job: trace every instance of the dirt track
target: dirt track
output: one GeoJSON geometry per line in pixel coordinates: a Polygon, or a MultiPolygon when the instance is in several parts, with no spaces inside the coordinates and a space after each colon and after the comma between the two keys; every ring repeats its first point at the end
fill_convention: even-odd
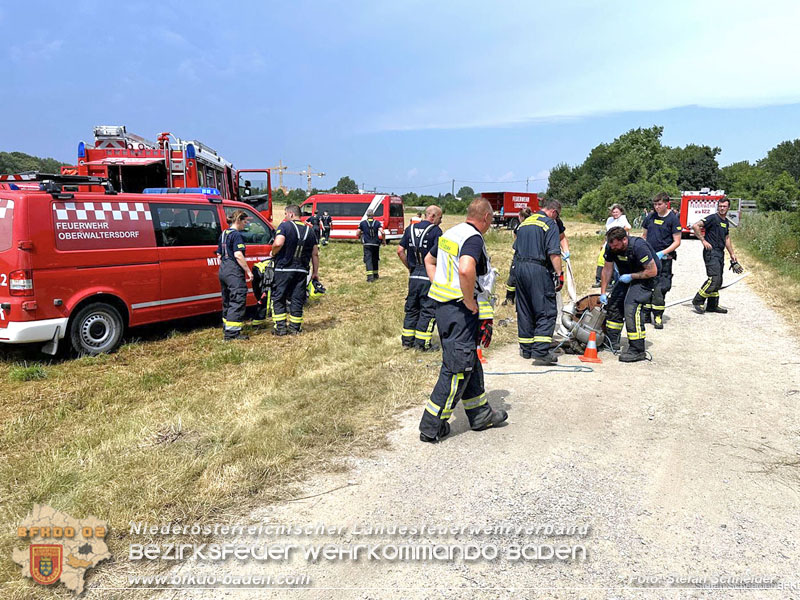
{"type": "MultiPolygon", "coordinates": [[[[589,558],[575,561],[394,562],[340,561],[306,565],[301,559],[287,566],[244,562],[183,564],[174,573],[240,573],[309,574],[313,591],[276,592],[272,597],[309,598],[657,598],[698,597],[799,598],[800,590],[689,592],[685,590],[629,587],[630,576],[763,576],[800,583],[799,541],[800,509],[800,348],[777,316],[742,282],[722,292],[722,305],[731,309],[728,315],[696,315],[687,305],[669,309],[666,330],[646,332],[653,362],[625,366],[604,352],[593,373],[486,376],[491,404],[509,410],[509,425],[482,433],[469,432],[462,409],[456,409],[452,436],[437,446],[421,444],[416,437],[421,408],[399,415],[399,428],[390,434],[392,448],[369,459],[349,459],[347,472],[312,478],[301,495],[315,497],[262,508],[242,518],[242,522],[318,523],[349,528],[345,535],[320,538],[285,538],[281,541],[306,544],[315,539],[332,543],[479,543],[496,545],[502,554],[511,544],[584,544],[589,558]],[[517,534],[414,537],[358,537],[351,529],[358,524],[407,525],[590,525],[586,537],[521,537],[517,534]]],[[[675,271],[675,284],[668,300],[689,296],[705,279],[698,242],[684,242],[675,271]]],[[[516,346],[490,350],[487,371],[537,370],[518,357],[516,346]]],[[[203,597],[198,590],[169,590],[163,598],[233,597],[269,597],[266,591],[217,590],[203,597]]],[[[272,540],[241,537],[241,543],[266,543],[272,540]]],[[[580,365],[576,357],[565,357],[561,364],[580,365]]]]}

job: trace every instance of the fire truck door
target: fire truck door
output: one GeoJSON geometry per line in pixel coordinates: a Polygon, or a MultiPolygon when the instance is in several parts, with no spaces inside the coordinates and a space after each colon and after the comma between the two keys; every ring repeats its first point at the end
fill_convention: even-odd
{"type": "Polygon", "coordinates": [[[216,250],[222,229],[216,204],[195,205],[177,204],[153,204],[153,208],[161,274],[162,318],[166,320],[213,312],[220,309],[221,301],[216,250]]]}

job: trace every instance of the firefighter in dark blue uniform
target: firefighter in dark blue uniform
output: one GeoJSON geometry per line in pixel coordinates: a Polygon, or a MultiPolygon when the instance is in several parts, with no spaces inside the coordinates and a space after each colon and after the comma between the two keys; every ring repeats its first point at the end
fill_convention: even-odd
{"type": "Polygon", "coordinates": [[[717,213],[703,219],[692,225],[693,232],[701,241],[704,247],[703,254],[708,279],[696,294],[692,302],[695,311],[701,314],[708,312],[726,314],[728,310],[719,306],[719,290],[723,282],[725,248],[729,253],[731,262],[730,267],[737,275],[744,270],[737,261],[729,234],[730,228],[730,223],[726,217],[730,206],[730,199],[724,198],[717,203],[717,213]]]}
{"type": "Polygon", "coordinates": [[[645,346],[645,328],[643,314],[646,305],[651,302],[655,281],[661,269],[660,260],[647,242],[640,237],[629,237],[624,227],[612,227],[606,234],[606,248],[604,252],[605,265],[602,270],[600,302],[606,305],[607,315],[606,325],[607,337],[614,351],[619,351],[622,327],[625,326],[629,343],[627,350],[618,357],[621,362],[636,362],[646,359],[645,346]],[[612,277],[615,264],[620,274],[609,299],[606,292],[612,277]]]}
{"type": "MultiPolygon", "coordinates": [[[[510,303],[512,306],[515,302],[516,288],[515,265],[514,260],[516,253],[514,253],[509,271],[509,275],[506,284],[506,296],[502,304],[504,306],[510,303]]],[[[517,232],[520,224],[532,214],[531,208],[525,207],[519,210],[518,218],[512,228],[512,232],[516,241],[517,232]]],[[[512,243],[512,250],[514,249],[514,245],[512,243]]]]}
{"type": "Polygon", "coordinates": [[[385,244],[381,222],[374,219],[374,214],[372,210],[368,210],[365,218],[359,224],[357,236],[363,243],[364,261],[366,268],[367,282],[373,282],[379,278],[379,263],[380,257],[379,253],[381,244],[385,244]]]}
{"type": "Polygon", "coordinates": [[[653,198],[653,212],[646,216],[642,224],[643,232],[642,238],[646,240],[661,261],[661,271],[655,283],[650,307],[645,312],[645,321],[650,322],[649,315],[652,310],[654,328],[663,329],[663,313],[665,309],[665,301],[666,293],[671,289],[673,276],[672,269],[673,262],[677,257],[675,250],[680,246],[682,229],[679,219],[669,208],[669,195],[662,191],[653,198]]]}
{"type": "Polygon", "coordinates": [[[274,334],[280,336],[301,331],[303,320],[303,309],[306,299],[306,287],[310,264],[312,280],[318,280],[319,255],[316,237],[311,227],[299,220],[300,208],[295,205],[290,205],[285,208],[285,220],[278,226],[271,252],[275,263],[275,272],[272,288],[272,309],[274,325],[274,334]]]}
{"type": "Polygon", "coordinates": [[[535,358],[535,364],[554,364],[558,359],[550,350],[557,314],[556,294],[563,287],[563,278],[559,230],[556,220],[559,216],[561,206],[558,201],[552,200],[546,204],[544,209],[533,214],[520,224],[515,243],[515,266],[517,285],[516,303],[518,323],[518,339],[522,358],[535,358]]]}
{"type": "Polygon", "coordinates": [[[424,351],[430,350],[435,322],[435,301],[428,296],[430,281],[425,268],[424,259],[442,233],[439,225],[442,219],[442,212],[440,207],[433,205],[427,207],[425,220],[412,224],[407,227],[399,244],[397,255],[409,272],[408,293],[405,304],[405,314],[401,341],[404,348],[415,348],[424,351]]]}
{"type": "Polygon", "coordinates": [[[326,246],[329,242],[332,225],[332,219],[328,212],[324,211],[320,221],[322,235],[321,238],[321,245],[326,246]]]}
{"type": "Polygon", "coordinates": [[[242,334],[246,307],[247,289],[247,283],[253,279],[252,271],[247,264],[245,256],[246,250],[241,231],[245,228],[248,216],[243,210],[236,210],[228,218],[229,228],[222,233],[216,253],[220,256],[219,278],[221,286],[223,310],[224,340],[247,340],[247,336],[242,334]]]}
{"type": "Polygon", "coordinates": [[[317,239],[318,244],[321,238],[321,215],[319,210],[316,213],[307,219],[307,223],[311,228],[317,239]]]}

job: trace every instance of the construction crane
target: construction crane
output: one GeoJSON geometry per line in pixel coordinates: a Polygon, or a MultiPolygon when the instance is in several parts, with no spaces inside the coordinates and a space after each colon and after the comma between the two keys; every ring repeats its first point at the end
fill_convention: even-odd
{"type": "Polygon", "coordinates": [[[312,190],[312,176],[324,177],[326,173],[322,172],[313,172],[310,165],[308,165],[307,170],[303,171],[297,174],[303,175],[307,177],[307,190],[309,196],[312,190]]]}
{"type": "Polygon", "coordinates": [[[283,164],[281,159],[278,166],[274,166],[270,168],[273,172],[277,171],[279,176],[279,187],[284,193],[288,193],[287,189],[283,184],[283,177],[284,173],[288,175],[299,175],[307,177],[307,191],[310,196],[312,188],[312,177],[317,176],[321,177],[325,176],[325,172],[312,172],[310,164],[306,170],[302,171],[289,171],[287,166],[283,164]]]}

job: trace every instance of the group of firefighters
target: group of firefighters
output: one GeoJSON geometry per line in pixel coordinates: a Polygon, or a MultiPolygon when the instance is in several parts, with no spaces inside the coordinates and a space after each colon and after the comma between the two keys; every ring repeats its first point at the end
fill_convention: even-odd
{"type": "MultiPolygon", "coordinates": [[[[443,358],[439,376],[423,413],[419,428],[421,442],[437,442],[450,433],[449,420],[458,401],[462,402],[472,430],[481,431],[506,421],[507,411],[492,408],[487,401],[478,347],[490,345],[494,315],[492,294],[497,273],[492,267],[483,236],[492,225],[493,211],[488,201],[479,197],[470,203],[465,221],[442,232],[442,210],[433,204],[406,228],[396,253],[410,274],[401,339],[403,347],[431,351],[434,325],[438,328],[443,358]]],[[[631,236],[624,226],[614,225],[607,230],[600,276],[600,302],[606,308],[606,335],[613,351],[618,354],[623,325],[628,337],[628,348],[618,356],[623,363],[645,360],[645,322],[662,329],[666,294],[672,285],[672,266],[681,238],[681,226],[669,206],[669,196],[663,192],[653,198],[653,211],[644,220],[642,237],[631,236]]],[[[516,304],[520,356],[540,365],[554,365],[558,358],[551,349],[558,311],[556,297],[564,284],[563,263],[570,255],[558,200],[548,200],[539,212],[524,214],[515,232],[514,249],[507,299],[516,304]]],[[[253,286],[267,288],[259,301],[256,323],[266,322],[266,307],[271,303],[275,336],[301,332],[309,274],[312,284],[318,281],[319,259],[318,244],[330,236],[330,220],[325,231],[325,214],[307,224],[299,219],[299,206],[286,206],[284,220],[278,227],[272,249],[272,273],[268,277],[258,262],[256,276],[269,285],[253,286]]],[[[241,339],[247,286],[255,277],[244,258],[245,248],[241,233],[247,219],[244,211],[234,211],[229,220],[230,228],[222,233],[219,246],[225,339],[241,339]]],[[[692,302],[696,312],[728,312],[718,304],[727,248],[734,273],[742,273],[729,237],[728,199],[719,200],[716,213],[692,225],[702,243],[707,278],[692,302]]],[[[369,211],[359,225],[358,236],[363,246],[367,282],[377,281],[380,245],[387,243],[380,223],[369,211]]]]}

